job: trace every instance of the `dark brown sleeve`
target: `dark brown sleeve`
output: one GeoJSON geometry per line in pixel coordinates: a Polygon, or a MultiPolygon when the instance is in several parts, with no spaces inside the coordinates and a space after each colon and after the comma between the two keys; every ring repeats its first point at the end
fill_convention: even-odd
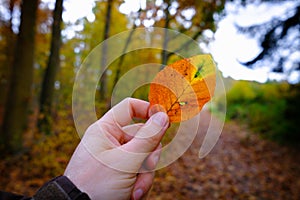
{"type": "Polygon", "coordinates": [[[60,176],[53,179],[42,186],[33,197],[26,197],[24,196],[11,193],[5,192],[0,191],[0,200],[91,200],[87,194],[82,192],[65,176],[60,176]]]}
{"type": "Polygon", "coordinates": [[[37,191],[37,193],[33,196],[32,200],[90,200],[89,196],[87,194],[80,191],[66,176],[60,176],[53,179],[47,183],[37,191]]]}

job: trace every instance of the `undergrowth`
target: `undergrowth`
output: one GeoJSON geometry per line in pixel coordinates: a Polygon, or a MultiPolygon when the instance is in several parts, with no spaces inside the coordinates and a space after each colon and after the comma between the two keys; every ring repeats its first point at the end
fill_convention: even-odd
{"type": "MultiPolygon", "coordinates": [[[[289,144],[295,146],[299,146],[300,138],[300,133],[298,127],[300,123],[300,112],[299,114],[300,106],[299,102],[300,94],[300,85],[293,85],[283,82],[282,83],[272,82],[261,84],[255,82],[237,81],[233,86],[226,94],[227,104],[227,120],[236,120],[246,124],[255,132],[259,133],[262,137],[274,140],[280,143],[289,144]]],[[[221,108],[224,106],[220,100],[217,104],[217,108],[221,108]]]]}

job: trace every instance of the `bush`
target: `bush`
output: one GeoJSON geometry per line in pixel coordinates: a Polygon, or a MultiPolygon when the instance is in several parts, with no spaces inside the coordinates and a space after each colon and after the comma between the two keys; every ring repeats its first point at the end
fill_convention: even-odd
{"type": "Polygon", "coordinates": [[[300,92],[300,85],[290,85],[286,83],[278,83],[272,82],[264,84],[254,83],[256,82],[238,81],[233,86],[228,92],[226,97],[227,99],[227,119],[230,120],[234,119],[245,123],[255,132],[260,133],[263,137],[275,140],[281,143],[287,143],[297,145],[300,141],[300,134],[298,130],[298,124],[300,124],[299,104],[300,92]]]}

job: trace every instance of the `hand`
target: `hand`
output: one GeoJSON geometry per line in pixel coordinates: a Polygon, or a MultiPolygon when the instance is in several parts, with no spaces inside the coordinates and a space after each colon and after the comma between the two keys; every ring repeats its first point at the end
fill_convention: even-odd
{"type": "Polygon", "coordinates": [[[74,153],[67,167],[64,175],[68,177],[80,190],[87,193],[91,199],[99,200],[100,199],[113,200],[130,199],[140,199],[145,196],[151,187],[154,176],[154,170],[158,162],[161,150],[160,142],[169,124],[168,117],[164,112],[158,112],[150,116],[149,107],[149,103],[141,100],[127,98],[115,106],[100,119],[89,127],[86,131],[80,143],[74,153]],[[134,118],[148,119],[146,123],[142,123],[130,124],[134,118]]]}

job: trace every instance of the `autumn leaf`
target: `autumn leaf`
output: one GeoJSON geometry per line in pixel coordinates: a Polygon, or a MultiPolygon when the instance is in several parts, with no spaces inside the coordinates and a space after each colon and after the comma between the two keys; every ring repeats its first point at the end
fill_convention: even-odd
{"type": "Polygon", "coordinates": [[[150,90],[148,98],[151,106],[158,104],[164,108],[170,119],[170,122],[178,122],[190,119],[199,113],[204,105],[206,103],[211,99],[214,93],[216,78],[215,64],[210,54],[206,54],[204,55],[198,55],[193,57],[180,60],[167,66],[158,73],[150,85],[150,90]]]}

